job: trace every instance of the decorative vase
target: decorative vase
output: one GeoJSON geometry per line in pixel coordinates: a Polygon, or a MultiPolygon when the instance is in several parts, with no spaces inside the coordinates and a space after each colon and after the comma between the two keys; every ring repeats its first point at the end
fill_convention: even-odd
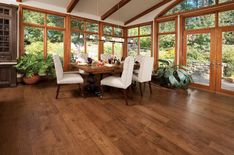
{"type": "Polygon", "coordinates": [[[30,85],[38,83],[40,80],[40,76],[39,75],[35,75],[31,77],[23,77],[23,79],[24,83],[30,85]]]}

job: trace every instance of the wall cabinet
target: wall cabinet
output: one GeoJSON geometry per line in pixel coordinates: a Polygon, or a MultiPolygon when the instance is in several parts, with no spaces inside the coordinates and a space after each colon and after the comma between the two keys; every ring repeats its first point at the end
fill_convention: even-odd
{"type": "Polygon", "coordinates": [[[0,3],[0,87],[5,86],[15,86],[16,84],[16,71],[14,67],[16,63],[17,53],[17,7],[12,5],[8,5],[0,3]]]}

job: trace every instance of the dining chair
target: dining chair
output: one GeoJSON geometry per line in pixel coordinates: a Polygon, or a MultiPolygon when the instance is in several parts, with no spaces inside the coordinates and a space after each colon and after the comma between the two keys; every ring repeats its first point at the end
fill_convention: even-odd
{"type": "Polygon", "coordinates": [[[111,58],[112,58],[111,54],[103,53],[105,54],[101,54],[101,60],[103,61],[107,61],[111,58]]]}
{"type": "Polygon", "coordinates": [[[126,105],[128,105],[127,97],[128,98],[127,90],[131,84],[132,83],[132,79],[134,64],[134,58],[131,56],[129,56],[125,59],[123,67],[123,71],[121,77],[111,76],[107,77],[102,80],[101,81],[101,99],[103,96],[103,86],[108,86],[123,89],[125,100],[126,105]]]}
{"type": "MultiPolygon", "coordinates": [[[[140,64],[142,60],[143,57],[145,57],[141,55],[137,55],[134,60],[134,62],[138,62],[140,64]]],[[[139,69],[134,69],[134,73],[138,74],[139,73],[139,69]]]]}
{"type": "Polygon", "coordinates": [[[153,66],[154,62],[154,58],[149,56],[146,56],[141,59],[141,61],[139,71],[137,74],[133,74],[133,81],[135,81],[139,83],[140,90],[141,96],[143,96],[142,87],[142,85],[140,84],[144,83],[144,85],[147,81],[149,85],[150,93],[152,94],[151,80],[152,76],[153,66]]]}
{"type": "Polygon", "coordinates": [[[82,85],[84,82],[84,81],[80,74],[69,73],[63,72],[63,69],[62,64],[60,60],[60,57],[57,55],[53,55],[53,58],[55,69],[57,80],[57,84],[56,99],[58,99],[59,91],[60,91],[60,87],[61,85],[74,84],[79,84],[80,91],[82,96],[83,96],[83,90],[82,85]]]}

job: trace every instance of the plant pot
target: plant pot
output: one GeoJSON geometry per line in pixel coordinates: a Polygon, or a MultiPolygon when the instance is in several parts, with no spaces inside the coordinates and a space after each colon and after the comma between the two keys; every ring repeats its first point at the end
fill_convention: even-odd
{"type": "Polygon", "coordinates": [[[24,83],[30,85],[38,83],[40,80],[40,76],[36,75],[35,75],[31,77],[23,77],[23,79],[24,83]]]}

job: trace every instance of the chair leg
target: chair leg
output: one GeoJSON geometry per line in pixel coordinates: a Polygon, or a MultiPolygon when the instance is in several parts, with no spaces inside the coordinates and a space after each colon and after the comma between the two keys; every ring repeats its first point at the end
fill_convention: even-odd
{"type": "Polygon", "coordinates": [[[82,97],[84,97],[83,84],[79,84],[80,93],[82,97]]]}
{"type": "Polygon", "coordinates": [[[103,85],[100,85],[100,87],[101,93],[100,98],[103,98],[104,92],[104,90],[103,85]]]}
{"type": "Polygon", "coordinates": [[[143,96],[142,89],[142,85],[139,81],[140,92],[141,96],[143,96]]]}
{"type": "Polygon", "coordinates": [[[149,81],[149,84],[150,94],[152,94],[152,90],[151,81],[149,81]]]}
{"type": "Polygon", "coordinates": [[[124,89],[124,96],[126,105],[128,105],[128,102],[127,97],[128,99],[127,93],[127,89],[124,89]]]}
{"type": "Polygon", "coordinates": [[[60,85],[58,83],[57,88],[56,95],[56,99],[58,99],[58,97],[60,89],[60,85]]]}

